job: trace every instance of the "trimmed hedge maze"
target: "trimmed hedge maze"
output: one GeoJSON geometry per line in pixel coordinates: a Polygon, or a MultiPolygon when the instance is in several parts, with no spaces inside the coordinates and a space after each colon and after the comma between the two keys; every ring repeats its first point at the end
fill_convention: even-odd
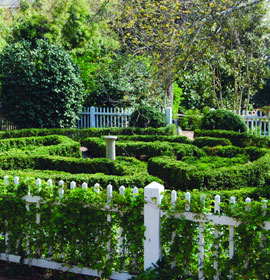
{"type": "Polygon", "coordinates": [[[268,189],[270,162],[270,142],[268,138],[257,137],[243,133],[239,133],[227,131],[210,131],[196,130],[195,135],[196,139],[192,141],[182,136],[172,136],[172,129],[169,127],[165,129],[88,129],[82,130],[60,129],[26,129],[19,131],[0,132],[0,176],[11,176],[32,177],[44,179],[63,180],[67,183],[75,180],[79,185],[86,181],[90,186],[99,183],[102,187],[111,184],[116,187],[123,185],[127,187],[143,187],[153,181],[157,181],[166,185],[167,187],[185,191],[195,189],[214,191],[219,190],[231,190],[247,188],[252,189],[268,189]],[[113,161],[105,158],[105,142],[102,135],[113,134],[118,136],[116,143],[117,159],[113,161]],[[81,145],[87,147],[90,158],[82,158],[80,149],[81,145]]]}

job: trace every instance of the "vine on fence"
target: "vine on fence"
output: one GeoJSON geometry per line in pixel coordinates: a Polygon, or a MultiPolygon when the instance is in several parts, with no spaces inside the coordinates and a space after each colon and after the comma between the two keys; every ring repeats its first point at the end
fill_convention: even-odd
{"type": "MultiPolygon", "coordinates": [[[[204,247],[204,264],[202,269],[204,274],[204,279],[257,279],[259,280],[270,279],[270,231],[263,228],[264,222],[269,220],[270,209],[268,201],[254,202],[251,203],[238,200],[234,205],[228,199],[220,203],[221,214],[235,219],[242,223],[234,228],[234,253],[232,258],[230,258],[230,227],[226,225],[213,225],[213,223],[205,222],[203,234],[205,242],[204,247]],[[214,265],[215,261],[217,264],[218,272],[214,265]],[[219,234],[215,237],[215,229],[219,234]],[[219,278],[214,278],[218,275],[219,278]]],[[[214,213],[214,197],[195,190],[191,194],[191,199],[190,204],[183,192],[178,192],[176,202],[172,204],[170,191],[165,191],[162,202],[161,209],[168,215],[163,215],[162,220],[161,238],[162,248],[162,258],[153,269],[149,269],[139,275],[136,279],[145,280],[168,279],[173,280],[190,279],[198,279],[198,264],[199,244],[198,223],[182,219],[176,219],[175,214],[184,212],[188,210],[199,215],[198,216],[214,213]]]]}
{"type": "MultiPolygon", "coordinates": [[[[46,181],[37,186],[33,179],[21,179],[20,184],[9,183],[8,185],[1,183],[0,192],[0,232],[8,232],[8,253],[19,255],[25,258],[49,258],[67,265],[74,265],[96,269],[101,272],[103,277],[109,277],[113,271],[128,271],[134,273],[143,272],[143,243],[144,237],[143,214],[142,212],[144,203],[143,188],[134,194],[131,189],[125,189],[123,194],[113,190],[112,198],[109,203],[106,189],[92,187],[84,188],[79,187],[70,190],[67,186],[63,186],[64,194],[59,199],[59,186],[50,186],[46,181]],[[20,198],[30,193],[34,196],[41,196],[39,209],[34,202],[30,204],[27,212],[26,202],[20,198]],[[36,213],[40,213],[40,223],[36,222],[36,213]],[[119,245],[118,239],[122,240],[119,245]],[[118,211],[110,211],[114,209],[118,211]]],[[[1,253],[6,251],[5,240],[0,240],[1,253]]]]}
{"type": "Polygon", "coordinates": [[[163,257],[154,268],[143,272],[143,257],[144,227],[143,214],[144,200],[143,189],[135,189],[120,187],[121,191],[114,191],[109,204],[107,191],[98,186],[86,188],[86,186],[71,189],[67,186],[61,186],[65,193],[59,197],[59,186],[53,186],[45,182],[38,184],[32,179],[20,179],[20,184],[9,183],[9,184],[0,183],[0,231],[8,233],[8,239],[0,238],[1,253],[8,249],[8,253],[20,255],[24,258],[48,258],[66,264],[92,268],[102,272],[102,276],[108,278],[113,271],[127,271],[131,274],[137,275],[137,279],[197,279],[199,271],[203,271],[205,279],[213,279],[218,274],[220,279],[270,279],[270,237],[269,230],[264,229],[265,221],[269,219],[270,209],[267,201],[249,203],[240,200],[233,204],[227,199],[220,203],[221,214],[235,219],[242,223],[234,227],[234,254],[230,253],[230,226],[214,225],[210,222],[205,222],[203,232],[205,241],[204,248],[204,265],[198,269],[198,254],[201,249],[198,244],[198,222],[175,218],[175,214],[190,211],[201,217],[215,212],[214,198],[208,193],[204,194],[195,190],[191,193],[191,200],[182,192],[178,192],[176,201],[171,203],[171,191],[165,191],[161,207],[162,212],[167,214],[162,216],[161,240],[163,257]],[[42,197],[39,207],[34,203],[27,203],[21,198],[30,193],[34,196],[42,197]],[[40,213],[40,223],[37,222],[37,213],[40,213]],[[8,248],[4,241],[8,241],[8,248]],[[214,263],[218,264],[218,273],[217,268],[214,263]]]}

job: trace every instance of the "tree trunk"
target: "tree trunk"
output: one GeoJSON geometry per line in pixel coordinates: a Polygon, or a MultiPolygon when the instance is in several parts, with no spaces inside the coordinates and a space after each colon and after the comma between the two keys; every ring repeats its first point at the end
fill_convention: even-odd
{"type": "Polygon", "coordinates": [[[171,82],[167,89],[166,98],[166,107],[170,107],[173,108],[174,90],[173,92],[173,82],[171,82]]]}

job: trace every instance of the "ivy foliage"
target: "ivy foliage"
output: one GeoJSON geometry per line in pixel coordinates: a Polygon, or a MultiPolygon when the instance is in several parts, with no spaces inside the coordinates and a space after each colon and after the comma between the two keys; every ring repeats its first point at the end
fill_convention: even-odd
{"type": "Polygon", "coordinates": [[[2,84],[1,88],[3,108],[3,112],[6,118],[18,128],[35,127],[37,128],[74,127],[81,111],[82,103],[84,94],[84,90],[78,69],[70,57],[63,49],[44,40],[36,40],[34,45],[26,41],[11,44],[6,47],[1,54],[0,59],[0,80],[2,84]]]}
{"type": "MultiPolygon", "coordinates": [[[[204,261],[202,270],[205,279],[214,279],[217,273],[214,267],[214,261],[218,262],[219,279],[251,279],[258,280],[269,279],[269,272],[270,252],[269,248],[270,236],[269,230],[263,228],[264,224],[269,218],[269,202],[264,202],[252,201],[252,203],[243,202],[249,193],[243,192],[237,197],[236,204],[229,204],[230,197],[221,191],[219,193],[221,197],[221,217],[225,215],[234,219],[241,224],[234,227],[234,253],[232,258],[230,258],[229,239],[230,226],[216,225],[210,222],[203,223],[204,246],[204,261]],[[219,233],[218,237],[213,236],[216,229],[219,233]]],[[[162,258],[154,267],[138,275],[135,279],[144,280],[153,279],[160,280],[165,278],[171,280],[187,279],[192,280],[198,279],[198,265],[199,241],[198,222],[193,222],[183,218],[175,218],[175,215],[186,211],[186,205],[190,206],[190,212],[195,213],[195,219],[201,215],[203,221],[203,216],[214,212],[214,201],[215,193],[211,192],[201,192],[195,190],[191,192],[191,201],[189,205],[183,192],[177,192],[177,198],[176,202],[172,207],[171,200],[171,191],[165,191],[162,202],[161,209],[167,214],[162,216],[161,231],[162,258]],[[202,195],[205,195],[202,201],[202,195]]],[[[236,193],[231,190],[230,195],[236,193]]]]}
{"type": "MultiPolygon", "coordinates": [[[[67,186],[63,186],[64,194],[60,201],[58,186],[51,186],[44,182],[38,187],[32,179],[22,177],[19,186],[11,183],[8,186],[1,181],[0,194],[1,219],[0,226],[2,232],[9,232],[8,251],[12,254],[17,254],[25,258],[32,258],[36,257],[49,258],[67,265],[74,265],[96,269],[101,273],[102,277],[107,278],[111,275],[112,271],[120,271],[127,270],[135,274],[143,271],[143,250],[144,230],[142,210],[144,205],[143,188],[135,196],[132,189],[126,189],[123,195],[113,191],[112,199],[108,198],[106,189],[100,188],[98,193],[91,185],[88,189],[78,188],[70,190],[67,186]],[[40,208],[36,209],[36,204],[30,203],[28,212],[22,197],[30,193],[41,197],[40,208]],[[40,213],[40,224],[36,223],[36,213],[40,213]],[[124,242],[118,243],[120,237],[124,242]],[[117,208],[119,212],[111,210],[117,208]],[[120,235],[119,228],[123,228],[120,235]],[[107,219],[109,214],[112,219],[107,219]],[[108,244],[110,244],[110,248],[108,252],[108,244]]],[[[0,239],[0,249],[5,250],[5,241],[0,239]]]]}

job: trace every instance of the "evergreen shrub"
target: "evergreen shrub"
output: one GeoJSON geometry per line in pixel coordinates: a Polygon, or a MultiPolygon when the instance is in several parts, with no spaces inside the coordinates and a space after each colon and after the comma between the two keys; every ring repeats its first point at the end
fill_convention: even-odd
{"type": "Polygon", "coordinates": [[[98,128],[76,129],[61,128],[41,129],[35,129],[35,128],[16,130],[0,131],[0,139],[7,138],[30,137],[34,136],[57,135],[62,135],[67,136],[71,138],[76,141],[79,141],[85,138],[90,137],[99,137],[105,135],[130,135],[128,136],[137,135],[156,135],[157,137],[162,136],[169,136],[173,135],[174,131],[174,125],[158,128],[135,128],[131,127],[123,128],[98,128]]]}
{"type": "MultiPolygon", "coordinates": [[[[180,159],[184,156],[193,156],[200,157],[205,155],[204,151],[193,145],[189,144],[183,144],[176,142],[164,142],[156,141],[152,142],[132,141],[116,141],[116,154],[126,156],[132,156],[137,158],[146,160],[151,157],[160,156],[168,156],[180,159]]],[[[106,145],[104,139],[95,137],[83,139],[82,143],[88,150],[91,156],[98,157],[103,157],[106,153],[106,145]]]]}
{"type": "Polygon", "coordinates": [[[223,146],[231,145],[231,141],[230,140],[225,138],[210,137],[204,136],[206,137],[199,137],[194,139],[193,144],[194,145],[200,148],[205,147],[205,146],[212,147],[220,145],[223,146]]]}
{"type": "Polygon", "coordinates": [[[131,135],[133,136],[127,135],[119,135],[118,138],[119,141],[135,141],[152,142],[156,141],[167,142],[177,143],[192,144],[192,140],[189,139],[185,136],[176,136],[158,135],[131,135]]]}
{"type": "Polygon", "coordinates": [[[118,175],[116,176],[130,175],[138,173],[142,173],[146,171],[146,167],[145,163],[144,163],[132,158],[118,158],[117,160],[113,160],[105,158],[87,159],[72,158],[55,156],[23,156],[0,156],[0,168],[5,170],[20,169],[29,169],[48,170],[52,170],[68,172],[73,174],[80,173],[87,173],[92,174],[99,173],[103,173],[107,175],[118,175]]]}
{"type": "Polygon", "coordinates": [[[45,40],[36,40],[34,44],[27,41],[21,41],[7,45],[0,56],[0,67],[1,99],[3,106],[3,113],[6,119],[12,123],[18,128],[54,128],[75,127],[81,111],[84,97],[84,89],[79,70],[77,66],[66,51],[58,46],[52,44],[45,40]]]}
{"type": "Polygon", "coordinates": [[[201,129],[214,130],[212,129],[230,130],[238,132],[245,132],[246,130],[246,126],[244,121],[241,117],[234,113],[226,110],[218,109],[219,110],[210,111],[206,114],[204,116],[201,121],[201,129]]]}
{"type": "Polygon", "coordinates": [[[245,154],[245,150],[242,148],[230,145],[228,146],[220,146],[208,147],[204,147],[203,149],[207,155],[212,156],[216,156],[225,157],[229,158],[234,157],[239,154],[245,154]]]}
{"type": "MultiPolygon", "coordinates": [[[[116,147],[116,155],[119,156],[123,155],[126,156],[132,156],[138,158],[144,157],[144,159],[148,159],[150,157],[163,155],[174,156],[174,152],[173,148],[169,143],[156,141],[156,142],[129,141],[128,141],[116,141],[115,145],[116,147]]],[[[106,145],[104,139],[96,137],[90,137],[92,138],[87,138],[82,141],[82,145],[86,147],[91,156],[98,157],[104,157],[106,153],[106,145]]]]}
{"type": "Polygon", "coordinates": [[[241,165],[228,167],[224,167],[216,169],[211,168],[204,170],[200,170],[198,166],[187,164],[181,161],[177,161],[167,157],[157,157],[149,159],[148,164],[148,173],[154,176],[157,176],[163,180],[167,186],[178,189],[183,191],[196,188],[197,189],[238,189],[240,188],[264,186],[266,175],[270,167],[270,156],[268,152],[267,154],[255,161],[241,165]]]}
{"type": "Polygon", "coordinates": [[[130,121],[130,126],[133,127],[138,127],[142,128],[153,127],[155,128],[162,127],[166,126],[167,122],[165,114],[161,112],[155,108],[148,106],[140,106],[131,114],[130,121]]]}
{"type": "Polygon", "coordinates": [[[262,137],[246,133],[240,133],[232,131],[220,130],[195,130],[194,135],[195,138],[205,136],[229,139],[234,146],[243,147],[253,146],[265,148],[269,148],[270,146],[270,138],[268,137],[262,137]]]}
{"type": "Polygon", "coordinates": [[[74,174],[67,172],[51,170],[45,170],[19,169],[7,170],[0,169],[0,177],[2,178],[7,175],[9,176],[11,181],[13,181],[13,177],[18,176],[21,178],[38,178],[46,180],[51,179],[56,185],[60,180],[64,181],[66,186],[69,187],[70,182],[75,181],[78,186],[85,182],[88,183],[89,187],[93,186],[98,182],[104,189],[107,185],[111,184],[113,187],[118,188],[122,185],[126,187],[133,187],[135,186],[139,188],[142,187],[142,188],[155,181],[163,184],[163,181],[159,178],[155,176],[149,175],[146,171],[132,174],[119,176],[120,175],[107,175],[103,173],[97,173],[93,174],[85,173],[74,173],[74,174]]]}
{"type": "Polygon", "coordinates": [[[10,155],[11,153],[15,155],[19,153],[23,155],[27,155],[31,156],[36,155],[58,155],[72,157],[81,157],[80,143],[74,141],[68,137],[64,136],[56,135],[49,135],[51,136],[29,137],[3,139],[0,140],[0,155],[10,155]]]}

